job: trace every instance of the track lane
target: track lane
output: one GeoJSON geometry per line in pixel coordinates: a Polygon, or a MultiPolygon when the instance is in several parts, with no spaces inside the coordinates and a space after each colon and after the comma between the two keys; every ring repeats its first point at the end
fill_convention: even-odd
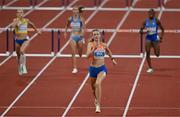
{"type": "Polygon", "coordinates": [[[126,3],[125,0],[118,0],[120,1],[114,0],[110,0],[103,6],[106,8],[122,8],[126,7],[126,3]]]}
{"type": "Polygon", "coordinates": [[[26,116],[30,115],[33,116],[48,116],[46,115],[53,116],[58,116],[58,115],[63,113],[66,106],[73,95],[73,94],[79,86],[81,82],[83,77],[85,77],[87,70],[86,66],[88,65],[86,58],[83,58],[81,61],[82,64],[79,65],[79,73],[76,75],[71,74],[71,64],[71,58],[58,58],[51,64],[36,82],[28,91],[14,106],[15,107],[34,107],[32,108],[14,108],[6,115],[13,116],[11,115],[26,116]],[[47,108],[35,108],[37,107],[47,107],[47,108]],[[48,108],[51,111],[47,111],[47,109],[48,108]],[[58,107],[56,108],[50,108],[52,107],[58,107]],[[62,108],[57,108],[59,107],[64,107],[62,108]]]}
{"type": "Polygon", "coordinates": [[[180,22],[176,22],[175,20],[179,21],[180,19],[180,12],[164,12],[162,16],[162,21],[161,19],[163,26],[164,24],[164,28],[167,29],[179,29],[180,27],[180,22]]]}
{"type": "MultiPolygon", "coordinates": [[[[147,63],[145,63],[143,67],[143,72],[142,70],[140,78],[141,77],[138,81],[137,86],[135,83],[136,87],[136,90],[131,101],[130,106],[128,109],[127,117],[128,116],[174,116],[178,116],[179,114],[178,110],[179,104],[174,100],[178,100],[173,96],[178,96],[179,98],[179,95],[175,95],[177,94],[172,91],[176,91],[174,90],[179,89],[179,85],[178,85],[173,81],[165,80],[164,78],[169,77],[170,73],[172,75],[173,73],[167,72],[169,73],[165,74],[165,69],[164,70],[160,76],[160,71],[162,70],[158,71],[158,66],[164,65],[166,65],[162,63],[162,61],[166,59],[155,59],[157,60],[153,60],[153,61],[155,68],[155,72],[152,74],[148,74],[146,73],[147,67],[147,63]],[[172,93],[173,97],[169,98],[172,93]],[[156,61],[161,61],[161,62],[157,62],[156,64],[156,61]],[[156,74],[159,74],[159,75],[156,76],[156,74]],[[172,105],[173,105],[173,107],[169,106],[172,105]],[[160,108],[155,108],[155,107],[159,107],[160,108]],[[143,75],[146,74],[145,76],[143,75]],[[173,102],[175,101],[176,103],[173,102]],[[156,69],[157,67],[157,71],[156,69]]],[[[172,60],[176,60],[177,61],[177,59],[167,59],[167,61],[172,61],[171,63],[173,67],[177,68],[179,66],[174,66],[174,64],[178,63],[179,61],[178,59],[178,62],[175,62],[172,60]]],[[[175,73],[177,75],[173,78],[177,80],[177,78],[179,73],[175,73]]],[[[163,11],[162,11],[158,18],[161,18],[163,11]]],[[[167,68],[172,66],[170,65],[167,67],[166,68],[168,69],[170,68],[167,68]]],[[[168,64],[171,62],[165,62],[168,64]]],[[[163,67],[164,69],[165,67],[165,66],[163,67]]]]}
{"type": "Polygon", "coordinates": [[[113,42],[112,41],[112,45],[110,45],[110,49],[112,50],[113,54],[128,55],[140,55],[141,51],[140,53],[140,46],[141,48],[139,34],[133,33],[118,33],[115,38],[113,42]]]}
{"type": "Polygon", "coordinates": [[[180,65],[180,60],[178,59],[153,59],[153,63],[155,68],[155,72],[152,74],[148,74],[146,73],[147,63],[143,68],[143,70],[141,76],[142,77],[139,81],[138,85],[131,104],[130,109],[127,116],[176,116],[180,116],[180,104],[179,100],[180,96],[177,92],[180,88],[180,79],[179,81],[180,73],[180,69],[179,71],[180,65]]]}
{"type": "Polygon", "coordinates": [[[122,116],[124,108],[126,103],[125,103],[128,97],[128,95],[131,89],[132,83],[133,85],[134,78],[138,69],[139,64],[141,60],[139,59],[117,59],[118,65],[114,67],[111,63],[111,60],[106,60],[106,64],[108,69],[108,74],[102,85],[103,90],[101,110],[102,110],[102,112],[98,114],[95,113],[94,100],[94,98],[92,94],[90,82],[90,79],[88,79],[88,81],[77,98],[69,112],[67,116],[102,116],[122,116]],[[133,63],[133,68],[132,66],[133,63]]]}
{"type": "Polygon", "coordinates": [[[179,41],[180,34],[165,34],[165,36],[163,42],[161,44],[161,55],[166,55],[173,56],[171,55],[178,56],[180,55],[180,50],[179,52],[180,48],[179,46],[180,40],[179,41]]]}
{"type": "Polygon", "coordinates": [[[114,11],[110,12],[104,11],[99,11],[101,12],[97,13],[95,17],[97,17],[97,19],[94,19],[89,22],[87,26],[87,28],[103,28],[101,29],[106,28],[111,28],[109,29],[114,28],[112,29],[116,28],[116,27],[119,22],[119,18],[120,20],[123,16],[125,12],[114,11]],[[100,20],[97,20],[98,19],[100,20]]]}
{"type": "MultiPolygon", "coordinates": [[[[0,90],[1,97],[0,104],[1,106],[5,106],[9,105],[24,88],[28,83],[28,82],[32,80],[32,79],[42,68],[49,60],[51,58],[28,58],[27,61],[28,61],[27,66],[28,66],[27,68],[29,73],[27,75],[21,76],[18,75],[18,71],[17,67],[16,58],[12,58],[14,59],[9,60],[5,66],[0,67],[0,83],[1,81],[0,90]],[[37,63],[37,60],[40,61],[42,62],[37,64],[34,63],[37,63]],[[7,66],[9,67],[6,67],[7,66]]],[[[1,115],[5,109],[6,108],[1,108],[0,111],[1,115]]]]}
{"type": "Polygon", "coordinates": [[[158,6],[158,1],[156,0],[147,0],[149,1],[145,0],[139,0],[135,6],[135,8],[157,8],[158,6]]]}
{"type": "Polygon", "coordinates": [[[166,5],[165,3],[165,8],[180,8],[180,4],[176,4],[180,1],[178,0],[167,0],[166,5]]]}

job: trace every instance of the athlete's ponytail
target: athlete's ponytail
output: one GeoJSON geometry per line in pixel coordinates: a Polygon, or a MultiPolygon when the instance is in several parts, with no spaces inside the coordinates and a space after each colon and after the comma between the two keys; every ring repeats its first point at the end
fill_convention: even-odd
{"type": "Polygon", "coordinates": [[[83,13],[83,11],[84,7],[82,6],[80,6],[78,7],[79,13],[83,13]]]}

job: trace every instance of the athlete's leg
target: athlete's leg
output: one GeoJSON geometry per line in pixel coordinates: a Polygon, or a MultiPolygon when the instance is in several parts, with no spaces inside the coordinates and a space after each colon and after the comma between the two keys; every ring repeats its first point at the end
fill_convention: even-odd
{"type": "Polygon", "coordinates": [[[81,58],[82,56],[83,48],[84,42],[83,41],[85,40],[82,40],[78,42],[77,47],[78,53],[81,58]]]}
{"type": "Polygon", "coordinates": [[[15,48],[16,46],[16,51],[18,63],[19,66],[20,63],[20,51],[21,45],[17,43],[16,42],[15,48]]]}
{"type": "MultiPolygon", "coordinates": [[[[75,56],[76,52],[76,46],[77,46],[76,42],[72,39],[70,41],[70,45],[72,49],[72,61],[73,67],[73,71],[76,69],[77,70],[77,61],[75,56]]],[[[75,73],[74,71],[73,73],[75,73]]],[[[78,71],[76,71],[76,72],[77,72],[78,71]]]]}
{"type": "Polygon", "coordinates": [[[93,94],[95,98],[96,101],[97,99],[95,93],[95,88],[96,78],[94,78],[90,77],[91,81],[91,86],[93,93],[93,94]]]}
{"type": "Polygon", "coordinates": [[[107,74],[103,71],[99,73],[97,77],[97,79],[95,85],[96,89],[95,92],[97,99],[97,101],[100,105],[101,99],[101,86],[102,82],[106,75],[107,74]]]}
{"type": "Polygon", "coordinates": [[[25,41],[22,45],[20,49],[20,53],[21,57],[20,55],[21,59],[21,64],[26,65],[26,59],[25,54],[26,50],[29,45],[29,41],[25,41]]]}
{"type": "Polygon", "coordinates": [[[154,50],[155,55],[158,57],[160,56],[160,43],[158,42],[152,42],[154,50]]]}
{"type": "Polygon", "coordinates": [[[19,75],[22,75],[22,71],[21,62],[21,54],[20,50],[21,46],[19,43],[16,43],[16,52],[17,56],[18,66],[19,75]]]}
{"type": "Polygon", "coordinates": [[[96,103],[95,101],[96,105],[95,103],[96,107],[96,112],[101,112],[100,108],[102,93],[102,87],[101,86],[102,82],[106,75],[106,72],[103,71],[99,73],[96,80],[95,85],[95,91],[96,103]]]}
{"type": "Polygon", "coordinates": [[[29,45],[29,41],[25,41],[22,45],[20,51],[20,62],[22,69],[23,73],[26,74],[27,73],[26,64],[26,59],[25,52],[26,50],[29,45]]]}
{"type": "Polygon", "coordinates": [[[147,55],[146,58],[149,68],[152,69],[151,60],[150,55],[150,51],[152,46],[152,42],[150,40],[146,40],[146,47],[145,47],[147,55]]]}

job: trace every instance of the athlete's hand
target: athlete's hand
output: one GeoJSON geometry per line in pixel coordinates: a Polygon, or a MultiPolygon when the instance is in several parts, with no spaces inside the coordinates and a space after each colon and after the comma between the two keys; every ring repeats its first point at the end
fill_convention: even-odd
{"type": "Polygon", "coordinates": [[[160,38],[159,42],[162,43],[162,37],[158,37],[160,38]]]}
{"type": "Polygon", "coordinates": [[[117,63],[113,57],[112,59],[113,65],[117,65],[117,63]]]}

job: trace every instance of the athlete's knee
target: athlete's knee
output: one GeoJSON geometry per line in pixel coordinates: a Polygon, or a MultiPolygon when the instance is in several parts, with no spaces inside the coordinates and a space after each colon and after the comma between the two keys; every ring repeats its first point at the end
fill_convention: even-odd
{"type": "Polygon", "coordinates": [[[20,51],[16,51],[16,53],[19,60],[20,57],[20,51]]]}
{"type": "Polygon", "coordinates": [[[155,54],[158,58],[160,56],[160,52],[156,52],[155,54]]]}
{"type": "Polygon", "coordinates": [[[16,54],[20,54],[20,50],[16,50],[16,54]]]}
{"type": "Polygon", "coordinates": [[[20,53],[19,51],[20,55],[24,55],[25,54],[23,50],[20,50],[20,53]]]}
{"type": "Polygon", "coordinates": [[[101,84],[98,80],[95,84],[95,86],[96,88],[100,86],[101,84]]]}
{"type": "Polygon", "coordinates": [[[147,58],[150,58],[150,52],[146,52],[147,56],[146,54],[147,58]]]}
{"type": "Polygon", "coordinates": [[[79,56],[82,57],[82,52],[79,52],[79,56]]]}
{"type": "Polygon", "coordinates": [[[160,55],[160,51],[158,49],[156,52],[155,50],[155,54],[158,58],[160,55]]]}

